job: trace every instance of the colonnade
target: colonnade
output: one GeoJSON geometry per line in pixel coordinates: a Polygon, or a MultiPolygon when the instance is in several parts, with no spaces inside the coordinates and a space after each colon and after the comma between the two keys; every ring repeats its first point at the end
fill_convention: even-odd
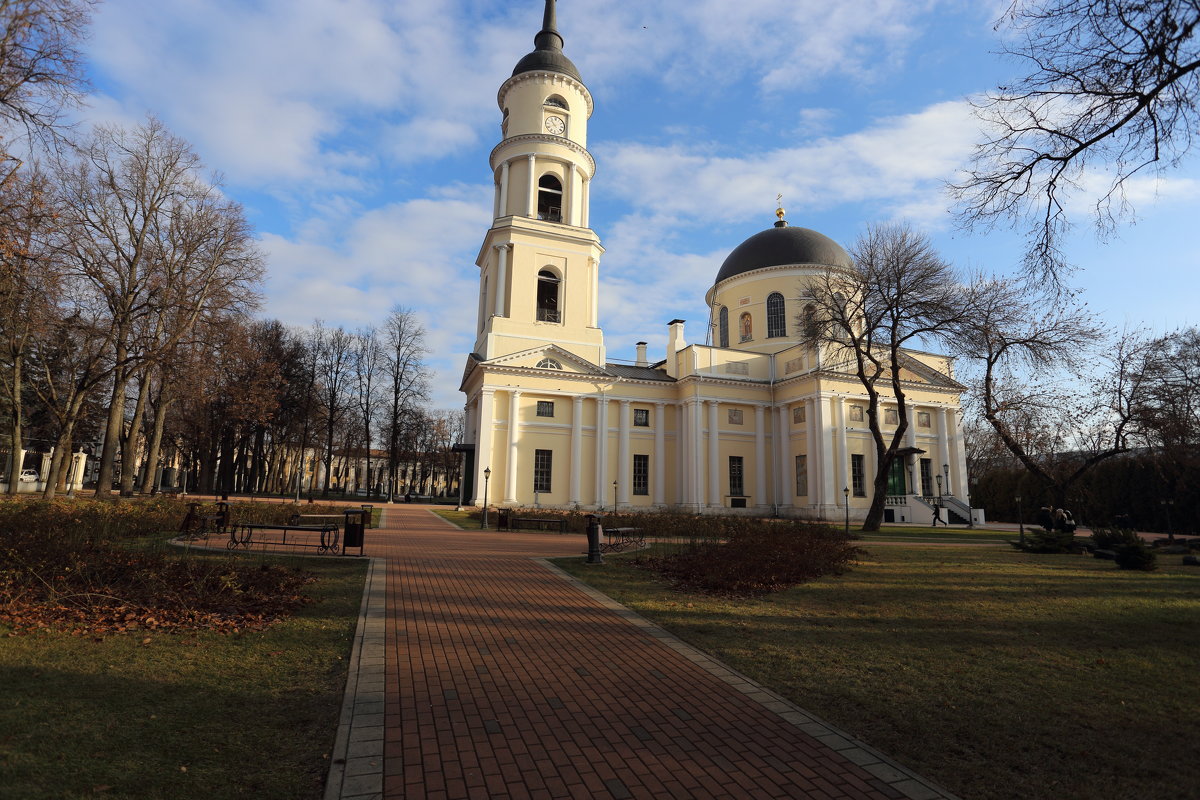
{"type": "MultiPolygon", "coordinates": [[[[722,452],[721,407],[753,408],[752,458],[746,460],[746,491],[748,504],[758,508],[805,509],[821,517],[842,513],[846,499],[843,489],[851,487],[851,441],[866,436],[862,450],[867,481],[874,475],[876,455],[866,422],[849,420],[849,405],[864,403],[862,396],[826,392],[777,405],[691,396],[675,401],[613,396],[606,393],[565,395],[571,407],[569,436],[564,437],[570,454],[554,454],[569,459],[566,505],[586,507],[630,507],[633,499],[632,406],[651,406],[653,445],[649,454],[649,505],[656,506],[677,505],[696,510],[723,507],[726,474],[720,457],[731,452],[729,437],[722,452]],[[804,455],[808,496],[795,496],[795,456],[804,455]],[[586,438],[583,422],[586,402],[593,402],[597,421],[586,438]],[[586,497],[583,482],[585,459],[592,458],[593,480],[586,497]],[[676,480],[668,492],[666,461],[677,459],[676,480]],[[668,431],[666,407],[676,408],[676,425],[668,431]],[[796,407],[804,408],[801,425],[793,422],[796,407]],[[668,453],[667,435],[675,436],[675,447],[668,453]]],[[[483,504],[484,469],[501,470],[504,487],[490,497],[506,504],[529,503],[518,476],[532,473],[532,451],[520,447],[526,427],[520,423],[519,412],[523,389],[482,388],[467,406],[467,432],[475,437],[475,504],[483,504]],[[496,392],[507,394],[507,420],[496,424],[496,392]]],[[[966,500],[965,448],[955,408],[920,404],[909,406],[910,421],[905,444],[925,449],[940,474],[943,465],[950,465],[943,492],[966,500]],[[917,411],[931,413],[929,432],[917,426],[917,411]]],[[[542,398],[564,399],[563,394],[524,391],[542,398]]]]}

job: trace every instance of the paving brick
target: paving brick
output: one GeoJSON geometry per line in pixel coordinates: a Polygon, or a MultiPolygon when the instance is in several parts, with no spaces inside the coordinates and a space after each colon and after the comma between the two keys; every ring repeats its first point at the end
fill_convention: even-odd
{"type": "Polygon", "coordinates": [[[421,507],[388,507],[385,527],[374,531],[366,548],[386,572],[386,615],[369,607],[368,626],[374,638],[360,650],[360,680],[343,789],[395,798],[546,797],[850,797],[874,800],[904,796],[919,800],[947,797],[733,671],[536,559],[581,553],[581,536],[455,531],[421,507]]]}

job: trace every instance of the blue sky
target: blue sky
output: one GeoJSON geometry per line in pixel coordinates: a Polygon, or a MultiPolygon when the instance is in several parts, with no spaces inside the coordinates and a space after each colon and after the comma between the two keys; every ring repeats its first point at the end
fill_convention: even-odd
{"type": "MultiPolygon", "coordinates": [[[[967,99],[1017,75],[1022,66],[999,58],[995,21],[1008,1],[824,0],[559,0],[558,19],[567,52],[596,99],[588,141],[599,167],[592,188],[591,222],[607,250],[601,264],[601,317],[611,358],[633,358],[635,341],[647,340],[653,357],[664,352],[667,320],[686,318],[688,341],[704,340],[705,294],[728,250],[774,221],[775,195],[782,193],[790,223],[818,230],[849,246],[868,223],[905,219],[928,232],[946,257],[965,268],[1011,273],[1019,262],[1021,236],[1008,230],[964,234],[954,228],[943,186],[963,165],[977,134],[967,99]]],[[[352,328],[378,322],[397,304],[418,311],[429,333],[435,407],[459,407],[458,380],[473,339],[478,279],[474,258],[490,221],[492,190],[486,157],[500,136],[496,92],[540,28],[543,0],[105,0],[97,12],[88,49],[95,89],[84,119],[135,124],[151,112],[193,144],[208,167],[222,173],[227,193],[244,204],[270,262],[262,314],[301,326],[317,318],[352,328]]],[[[1146,325],[1155,333],[1198,322],[1200,252],[1190,237],[1197,226],[1200,174],[1195,157],[1160,182],[1147,175],[1131,185],[1138,219],[1108,243],[1095,240],[1082,197],[1069,253],[1086,300],[1114,326],[1146,325]]]]}

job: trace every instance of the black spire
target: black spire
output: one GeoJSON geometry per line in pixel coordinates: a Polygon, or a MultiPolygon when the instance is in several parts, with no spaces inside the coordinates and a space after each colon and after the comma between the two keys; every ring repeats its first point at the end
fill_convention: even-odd
{"type": "Polygon", "coordinates": [[[556,0],[546,0],[542,29],[535,37],[534,42],[537,50],[562,50],[564,40],[557,30],[556,21],[556,0]]]}
{"type": "Polygon", "coordinates": [[[582,80],[575,65],[565,55],[562,50],[564,39],[557,30],[556,19],[556,0],[546,0],[542,28],[534,38],[535,50],[520,60],[513,71],[513,75],[535,71],[547,71],[563,73],[577,80],[582,80]]]}

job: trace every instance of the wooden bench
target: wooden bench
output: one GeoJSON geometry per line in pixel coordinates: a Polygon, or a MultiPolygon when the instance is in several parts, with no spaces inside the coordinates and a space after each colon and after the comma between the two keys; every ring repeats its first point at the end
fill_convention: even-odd
{"type": "Polygon", "coordinates": [[[557,530],[561,533],[566,533],[567,518],[558,517],[518,518],[514,516],[512,509],[500,508],[495,511],[496,526],[497,530],[504,530],[513,531],[521,529],[557,530]]]}
{"type": "Polygon", "coordinates": [[[629,527],[603,527],[606,541],[600,545],[602,552],[615,552],[630,548],[635,548],[639,549],[645,546],[645,540],[641,528],[629,527]]]}
{"type": "MultiPolygon", "coordinates": [[[[230,551],[239,548],[249,549],[252,543],[253,536],[256,531],[269,531],[283,533],[278,545],[287,546],[287,536],[288,532],[320,533],[320,542],[293,542],[292,547],[312,547],[317,549],[319,553],[338,553],[340,546],[340,529],[336,523],[328,523],[317,525],[291,524],[261,524],[247,523],[230,527],[229,532],[230,539],[226,546],[230,551]]],[[[261,540],[263,544],[275,544],[275,541],[261,540]]]]}

